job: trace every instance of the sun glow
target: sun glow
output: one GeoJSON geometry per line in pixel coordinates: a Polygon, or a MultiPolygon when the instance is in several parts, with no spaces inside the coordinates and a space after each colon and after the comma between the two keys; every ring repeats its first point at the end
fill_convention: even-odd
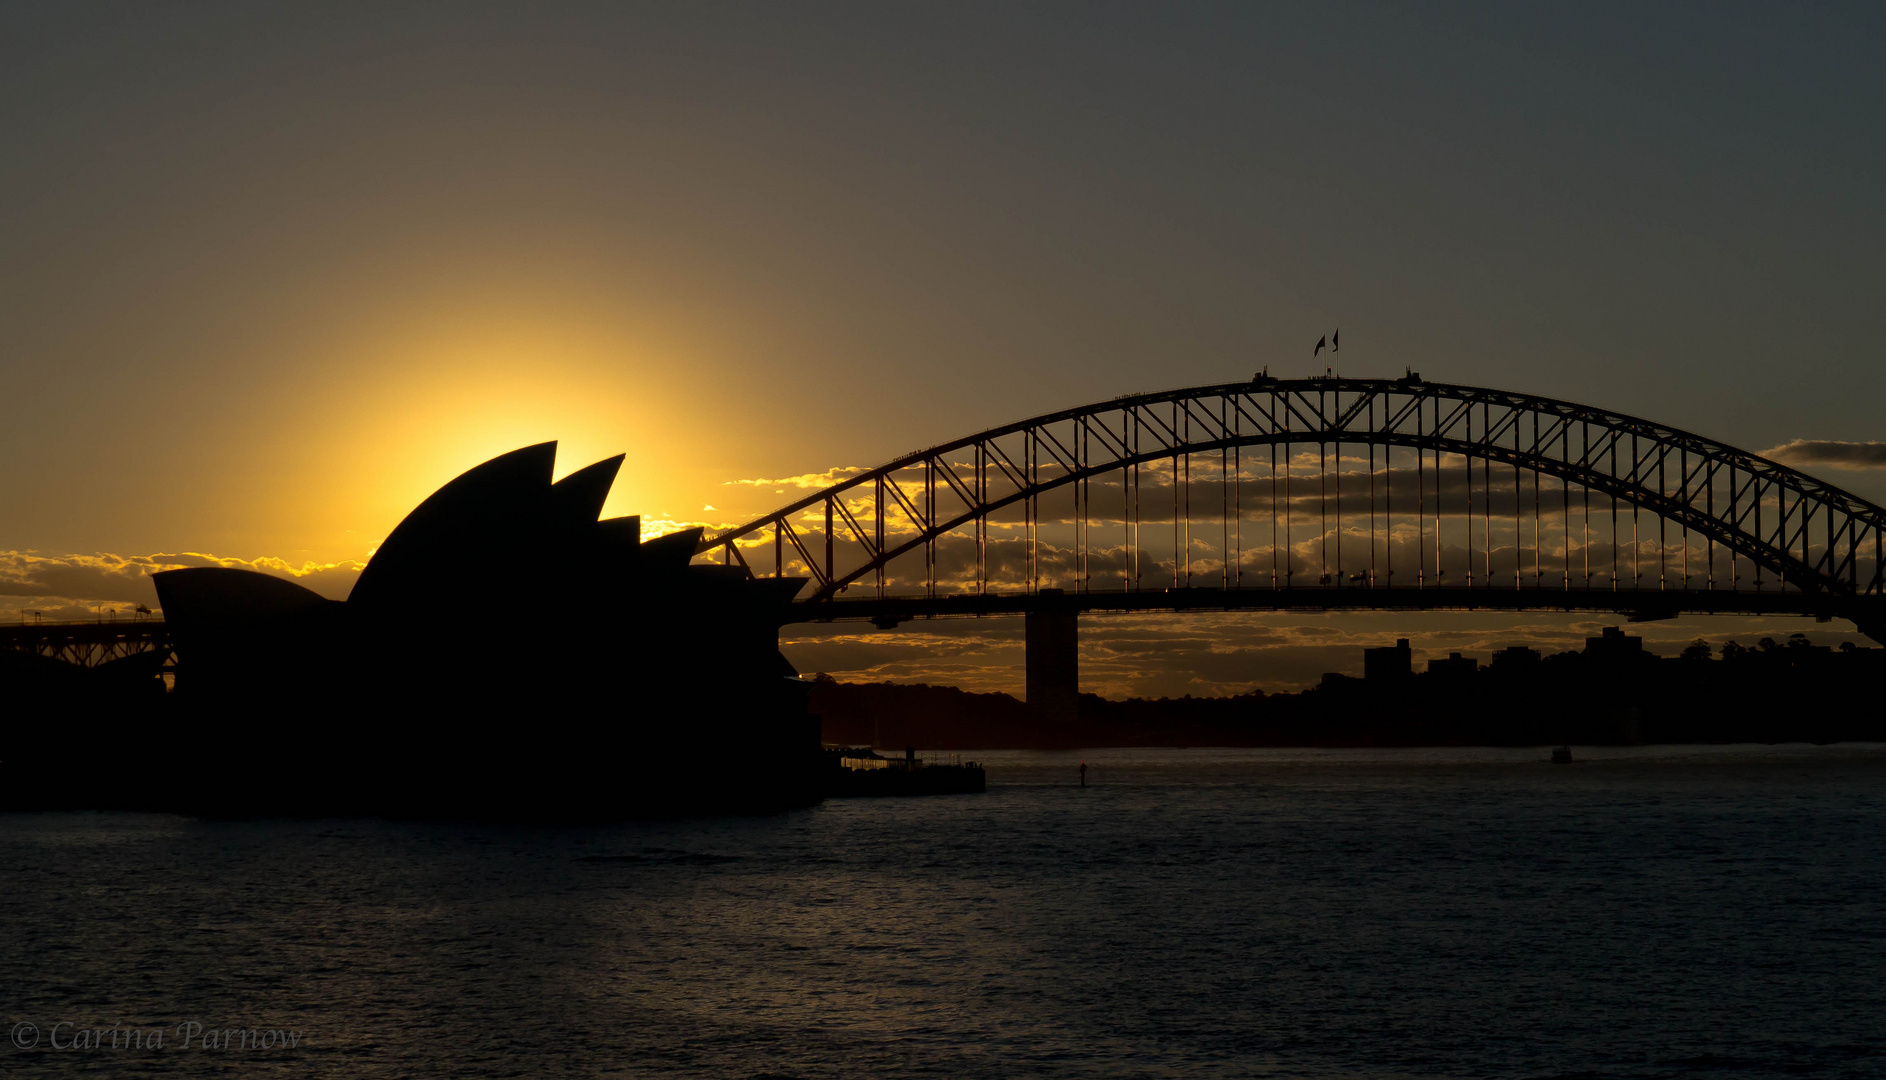
{"type": "Polygon", "coordinates": [[[450,478],[490,458],[528,444],[558,441],[557,477],[618,453],[627,455],[603,513],[608,516],[684,508],[708,483],[685,466],[702,452],[700,428],[681,422],[687,391],[672,375],[700,366],[688,347],[642,329],[539,313],[533,317],[468,319],[450,331],[427,327],[368,337],[323,365],[336,375],[317,389],[302,388],[272,431],[257,432],[257,443],[274,444],[279,473],[249,508],[258,515],[278,514],[310,532],[308,545],[321,559],[362,558],[409,510],[450,478]]]}

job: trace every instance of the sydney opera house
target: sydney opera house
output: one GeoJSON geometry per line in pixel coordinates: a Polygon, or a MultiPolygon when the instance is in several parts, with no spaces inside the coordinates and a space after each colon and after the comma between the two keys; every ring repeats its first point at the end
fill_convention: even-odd
{"type": "Polygon", "coordinates": [[[177,659],[175,689],[137,737],[75,757],[57,741],[16,747],[6,763],[13,795],[39,787],[44,802],[216,814],[362,814],[435,817],[601,819],[710,810],[764,809],[816,802],[819,735],[796,673],[777,649],[777,631],[801,580],[751,578],[736,568],[691,565],[699,529],[641,541],[638,517],[598,519],[622,458],[595,463],[553,483],[555,442],[503,454],[455,478],[414,509],[379,546],[345,602],[330,600],[281,578],[234,569],[181,569],[154,575],[177,659]]]}

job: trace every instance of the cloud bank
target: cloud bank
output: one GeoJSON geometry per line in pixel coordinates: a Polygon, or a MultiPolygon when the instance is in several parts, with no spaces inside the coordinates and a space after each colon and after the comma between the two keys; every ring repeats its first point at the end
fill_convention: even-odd
{"type": "Polygon", "coordinates": [[[1836,468],[1857,470],[1886,468],[1886,442],[1795,439],[1761,452],[1761,456],[1792,465],[1823,465],[1836,468]]]}
{"type": "Polygon", "coordinates": [[[840,466],[816,473],[809,473],[791,477],[738,479],[723,482],[723,486],[748,486],[766,488],[791,488],[814,490],[828,488],[842,482],[859,473],[866,471],[864,467],[854,466],[840,466]]]}
{"type": "Polygon", "coordinates": [[[125,556],[112,553],[47,555],[34,551],[0,551],[0,621],[21,621],[30,612],[42,613],[45,619],[63,621],[92,618],[114,611],[130,611],[140,604],[156,609],[158,600],[150,575],[167,570],[191,567],[224,567],[250,570],[285,578],[332,599],[346,598],[365,563],[351,562],[323,564],[308,562],[297,566],[279,558],[265,557],[249,560],[191,552],[125,556]]]}

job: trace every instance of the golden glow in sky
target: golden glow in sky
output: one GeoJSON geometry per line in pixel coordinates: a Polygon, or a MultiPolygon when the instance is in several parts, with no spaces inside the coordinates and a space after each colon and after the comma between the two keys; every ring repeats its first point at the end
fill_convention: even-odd
{"type": "MultiPolygon", "coordinates": [[[[1880,441],[1886,224],[1877,211],[1886,78],[1873,32],[1794,11],[1708,22],[1672,9],[1614,15],[1566,9],[1213,9],[852,8],[842,18],[777,7],[422,8],[213,10],[132,5],[97,13],[29,5],[0,16],[0,207],[0,553],[134,560],[169,551],[300,565],[360,561],[416,502],[466,468],[521,445],[557,439],[559,475],[620,452],[628,455],[605,512],[669,521],[750,519],[804,494],[788,480],[873,464],[996,424],[1134,391],[1321,370],[1308,352],[1318,333],[1340,325],[1346,371],[1505,387],[1627,411],[1749,448],[1880,441]]],[[[1885,460],[1838,478],[1862,496],[1886,497],[1885,460]]]]}
{"type": "Polygon", "coordinates": [[[570,320],[469,320],[453,329],[427,329],[361,348],[347,364],[346,389],[370,389],[353,410],[345,407],[346,392],[313,402],[294,421],[298,442],[329,448],[324,461],[306,474],[293,501],[333,521],[383,531],[447,478],[510,449],[542,441],[559,441],[559,475],[615,453],[628,453],[605,513],[636,513],[653,504],[685,505],[690,470],[676,465],[704,452],[680,417],[676,389],[666,373],[686,364],[672,349],[620,327],[576,328],[570,320]]]}

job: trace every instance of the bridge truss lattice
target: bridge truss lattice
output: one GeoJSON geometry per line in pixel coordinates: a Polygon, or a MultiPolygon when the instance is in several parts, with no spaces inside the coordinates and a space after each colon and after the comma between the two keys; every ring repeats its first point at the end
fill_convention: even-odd
{"type": "MultiPolygon", "coordinates": [[[[1886,510],[1787,466],[1707,438],[1628,415],[1539,396],[1418,379],[1260,379],[1134,395],[1031,418],[918,451],[846,478],[762,517],[701,540],[696,551],[756,573],[810,578],[801,602],[820,605],[858,587],[875,597],[918,600],[1059,589],[1069,593],[1163,590],[1511,590],[1795,593],[1872,610],[1886,585],[1886,510]]],[[[1367,606],[1365,598],[1345,595],[1342,606],[1367,606]]]]}
{"type": "Polygon", "coordinates": [[[91,668],[144,653],[161,650],[168,655],[171,648],[166,623],[160,619],[59,623],[26,623],[15,626],[0,626],[0,649],[31,653],[80,667],[91,668]]]}

